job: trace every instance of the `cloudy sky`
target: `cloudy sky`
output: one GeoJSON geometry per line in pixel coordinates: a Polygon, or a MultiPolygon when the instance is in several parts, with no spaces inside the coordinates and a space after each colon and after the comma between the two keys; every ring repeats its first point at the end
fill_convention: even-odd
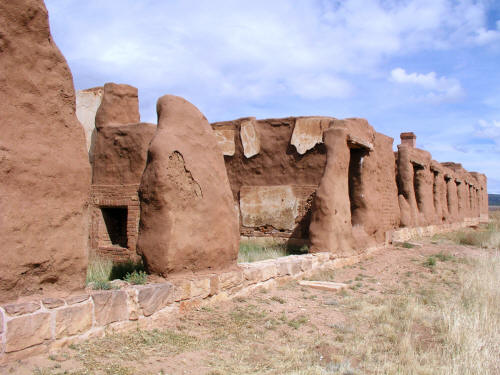
{"type": "Polygon", "coordinates": [[[249,116],[260,118],[300,115],[325,115],[337,117],[365,117],[378,131],[394,137],[397,145],[401,131],[415,131],[418,146],[431,152],[437,161],[460,161],[465,168],[488,174],[490,193],[500,193],[500,1],[394,0],[133,0],[46,0],[53,37],[69,62],[77,89],[99,86],[106,82],[129,83],[139,88],[141,120],[156,123],[155,104],[158,97],[168,93],[183,96],[197,106],[211,122],[249,116]]]}

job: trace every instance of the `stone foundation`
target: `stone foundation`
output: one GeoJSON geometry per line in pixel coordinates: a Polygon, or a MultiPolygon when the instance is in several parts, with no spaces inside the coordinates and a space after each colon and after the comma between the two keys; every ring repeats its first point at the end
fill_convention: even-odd
{"type": "MultiPolygon", "coordinates": [[[[306,277],[319,270],[339,268],[357,263],[369,257],[384,248],[383,244],[366,250],[361,254],[340,258],[330,253],[320,253],[290,256],[250,263],[241,263],[236,269],[216,274],[208,274],[161,283],[136,286],[130,285],[120,290],[104,291],[97,291],[64,299],[47,298],[35,301],[0,306],[0,364],[39,354],[47,353],[78,342],[112,333],[140,328],[145,329],[158,328],[174,314],[209,304],[218,303],[229,298],[246,294],[257,288],[269,288],[281,283],[306,277]]],[[[479,218],[471,218],[460,223],[437,225],[418,228],[402,228],[386,234],[386,243],[406,241],[416,236],[430,236],[435,234],[479,224],[479,218]]]]}
{"type": "Polygon", "coordinates": [[[459,230],[467,227],[479,225],[481,222],[479,218],[473,217],[475,218],[467,218],[462,222],[444,224],[436,225],[432,225],[423,227],[405,228],[399,228],[391,233],[389,232],[392,243],[400,242],[404,242],[412,239],[418,237],[431,237],[437,234],[449,232],[459,230]]]}

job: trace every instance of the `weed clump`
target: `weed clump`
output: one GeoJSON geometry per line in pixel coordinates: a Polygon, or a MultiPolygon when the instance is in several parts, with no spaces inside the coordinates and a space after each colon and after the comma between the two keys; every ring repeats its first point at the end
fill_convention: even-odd
{"type": "Polygon", "coordinates": [[[429,256],[431,257],[428,257],[424,263],[425,266],[430,267],[434,267],[436,264],[436,258],[433,256],[429,256]]]}
{"type": "Polygon", "coordinates": [[[137,271],[135,270],[131,273],[127,273],[124,278],[124,280],[131,284],[136,285],[142,285],[147,283],[147,276],[146,272],[142,271],[137,271]]]}

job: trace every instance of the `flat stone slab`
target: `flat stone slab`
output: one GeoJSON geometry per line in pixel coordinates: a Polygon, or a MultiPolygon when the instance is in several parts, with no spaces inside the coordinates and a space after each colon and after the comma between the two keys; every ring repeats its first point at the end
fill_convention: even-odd
{"type": "Polygon", "coordinates": [[[302,280],[298,282],[299,285],[309,287],[316,289],[328,291],[339,291],[346,288],[348,285],[344,283],[329,282],[323,281],[308,281],[302,280]]]}

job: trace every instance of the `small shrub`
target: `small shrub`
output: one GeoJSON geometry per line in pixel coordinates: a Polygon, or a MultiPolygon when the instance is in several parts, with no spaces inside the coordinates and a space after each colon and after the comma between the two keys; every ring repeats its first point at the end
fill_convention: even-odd
{"type": "Polygon", "coordinates": [[[272,300],[281,304],[284,304],[286,301],[282,298],[277,296],[273,296],[272,298],[271,296],[271,300],[272,300]]]}
{"type": "Polygon", "coordinates": [[[142,261],[134,262],[131,259],[125,262],[121,262],[113,264],[111,271],[110,278],[112,280],[117,279],[121,279],[127,281],[129,281],[125,279],[129,274],[137,273],[141,273],[141,272],[145,274],[145,269],[144,265],[142,261]]]}
{"type": "Polygon", "coordinates": [[[410,249],[415,247],[416,246],[408,242],[405,242],[400,245],[404,248],[410,249]]]}
{"type": "Polygon", "coordinates": [[[147,281],[147,276],[146,272],[142,271],[134,271],[131,273],[127,273],[124,278],[124,280],[132,284],[137,285],[141,285],[146,283],[147,281]]]}
{"type": "Polygon", "coordinates": [[[432,256],[428,257],[426,261],[424,263],[425,266],[430,267],[434,267],[436,264],[436,258],[432,256]]]}
{"type": "Polygon", "coordinates": [[[303,316],[300,316],[287,322],[288,326],[292,327],[292,328],[296,329],[300,328],[301,325],[307,323],[307,318],[303,316]]]}
{"type": "Polygon", "coordinates": [[[454,256],[440,252],[441,253],[434,254],[434,257],[440,261],[442,262],[449,261],[454,259],[454,256]]]}

